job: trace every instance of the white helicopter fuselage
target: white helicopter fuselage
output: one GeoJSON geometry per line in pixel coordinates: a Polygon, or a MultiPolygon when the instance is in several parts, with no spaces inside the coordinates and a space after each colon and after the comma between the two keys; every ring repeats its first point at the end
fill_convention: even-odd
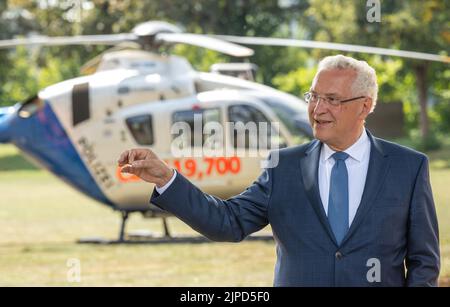
{"type": "MultiPolygon", "coordinates": [[[[196,113],[201,113],[204,120],[223,124],[234,121],[232,111],[239,113],[239,109],[254,111],[269,122],[279,122],[278,130],[283,146],[294,145],[296,136],[293,131],[280,116],[283,107],[288,108],[287,117],[292,109],[307,122],[306,106],[303,101],[266,86],[232,77],[216,74],[196,72],[185,59],[175,56],[163,56],[144,51],[129,50],[106,54],[95,74],[62,82],[44,89],[34,101],[24,104],[18,111],[19,121],[26,121],[36,117],[36,122],[47,126],[41,134],[37,128],[35,138],[19,138],[11,140],[35,161],[84,193],[118,210],[127,211],[149,211],[149,198],[154,186],[134,176],[122,174],[117,165],[118,156],[125,150],[132,148],[150,148],[172,167],[185,176],[205,192],[224,198],[240,193],[261,173],[260,161],[266,158],[268,151],[257,149],[258,153],[252,156],[218,156],[212,157],[200,156],[174,157],[172,147],[174,136],[171,132],[173,124],[196,113]],[[32,142],[55,142],[56,147],[40,147],[32,142]],[[55,162],[55,151],[61,151],[65,162],[55,162]],[[260,102],[267,97],[275,99],[277,105],[260,102]]],[[[226,139],[230,134],[224,133],[226,139]]]]}

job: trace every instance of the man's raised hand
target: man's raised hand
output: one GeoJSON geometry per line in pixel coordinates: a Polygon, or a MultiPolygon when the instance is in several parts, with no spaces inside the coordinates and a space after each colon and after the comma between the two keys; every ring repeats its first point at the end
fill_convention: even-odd
{"type": "Polygon", "coordinates": [[[168,183],[172,177],[174,171],[152,151],[148,149],[133,149],[123,152],[120,156],[118,162],[119,166],[123,168],[120,172],[133,174],[145,181],[156,184],[157,187],[161,187],[168,183]]]}

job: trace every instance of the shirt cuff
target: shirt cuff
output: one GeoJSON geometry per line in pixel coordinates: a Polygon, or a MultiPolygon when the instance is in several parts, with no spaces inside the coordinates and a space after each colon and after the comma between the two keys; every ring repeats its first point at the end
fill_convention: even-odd
{"type": "Polygon", "coordinates": [[[175,179],[177,174],[177,173],[174,169],[174,173],[172,177],[168,183],[167,182],[164,186],[157,188],[159,187],[155,186],[156,191],[161,195],[165,191],[168,189],[175,179]]]}

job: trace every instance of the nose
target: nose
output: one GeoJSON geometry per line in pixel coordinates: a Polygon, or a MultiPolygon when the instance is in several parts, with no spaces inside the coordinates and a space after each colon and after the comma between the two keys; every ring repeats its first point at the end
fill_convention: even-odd
{"type": "Polygon", "coordinates": [[[328,106],[326,102],[324,101],[323,101],[322,97],[318,97],[318,101],[313,105],[311,106],[313,109],[313,114],[322,114],[327,112],[328,110],[328,106]]]}

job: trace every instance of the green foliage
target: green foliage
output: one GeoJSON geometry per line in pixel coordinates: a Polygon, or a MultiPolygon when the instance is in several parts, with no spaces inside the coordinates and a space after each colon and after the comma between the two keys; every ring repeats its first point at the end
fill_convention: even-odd
{"type": "Polygon", "coordinates": [[[0,85],[0,105],[11,105],[23,101],[32,96],[38,93],[39,90],[48,86],[72,77],[76,76],[80,64],[77,57],[65,61],[64,58],[53,57],[48,54],[41,54],[36,50],[27,51],[25,47],[18,47],[15,53],[10,53],[8,59],[14,69],[9,70],[8,77],[5,82],[0,85]]]}
{"type": "Polygon", "coordinates": [[[273,80],[273,84],[277,86],[281,90],[292,94],[299,97],[303,97],[303,94],[309,90],[317,69],[316,67],[312,67],[308,68],[301,67],[286,74],[280,74],[276,76],[273,80]]]}
{"type": "Polygon", "coordinates": [[[346,42],[349,43],[357,37],[358,29],[356,22],[357,16],[356,8],[354,0],[337,0],[333,1],[311,0],[309,2],[309,8],[306,10],[305,15],[312,20],[314,25],[311,29],[312,34],[314,38],[320,41],[346,42]]]}
{"type": "Polygon", "coordinates": [[[437,80],[433,83],[432,92],[435,99],[435,104],[433,110],[435,114],[436,119],[437,127],[440,131],[444,132],[450,135],[450,69],[446,69],[437,72],[435,79],[437,80]]]}
{"type": "Polygon", "coordinates": [[[3,82],[1,89],[2,98],[1,105],[9,105],[24,100],[37,92],[39,88],[38,83],[38,72],[35,65],[29,65],[35,61],[31,60],[25,48],[19,46],[16,53],[12,55],[10,61],[15,68],[9,72],[8,79],[4,84],[3,82]],[[3,94],[7,92],[7,96],[3,94]]]}
{"type": "MultiPolygon", "coordinates": [[[[445,0],[397,1],[382,2],[381,23],[369,23],[366,19],[366,1],[354,0],[323,1],[319,0],[289,1],[283,7],[278,0],[224,0],[210,1],[204,0],[124,1],[91,0],[93,6],[78,15],[73,1],[8,0],[0,2],[0,12],[7,12],[0,19],[0,39],[10,38],[18,34],[25,35],[31,31],[50,36],[85,34],[129,33],[138,23],[151,20],[164,20],[177,24],[189,32],[198,33],[299,38],[437,53],[445,53],[450,42],[449,2],[445,0]]],[[[47,85],[77,76],[81,65],[108,48],[107,46],[61,46],[57,47],[44,47],[37,50],[17,49],[13,51],[0,50],[0,77],[0,105],[12,104],[25,99],[47,85]]],[[[252,46],[256,53],[249,60],[259,66],[257,80],[298,96],[309,89],[319,58],[340,52],[279,47],[252,46]]],[[[363,54],[348,54],[367,61],[377,70],[380,103],[399,101],[404,103],[407,130],[417,129],[420,109],[414,67],[419,62],[409,60],[363,54]]],[[[450,134],[450,71],[443,63],[429,64],[427,78],[429,89],[428,95],[430,104],[429,115],[433,129],[450,134]]],[[[218,53],[200,48],[181,45],[173,47],[174,53],[186,57],[197,70],[206,71],[216,62],[241,61],[218,53]]]]}
{"type": "Polygon", "coordinates": [[[438,129],[444,132],[449,133],[450,133],[450,109],[449,102],[448,100],[446,101],[441,101],[434,106],[434,111],[436,115],[437,119],[436,121],[437,123],[438,129]]]}
{"type": "Polygon", "coordinates": [[[418,129],[412,129],[410,132],[410,136],[411,142],[410,146],[421,152],[429,152],[438,150],[442,148],[443,137],[440,133],[433,129],[426,138],[422,137],[418,129]]]}

